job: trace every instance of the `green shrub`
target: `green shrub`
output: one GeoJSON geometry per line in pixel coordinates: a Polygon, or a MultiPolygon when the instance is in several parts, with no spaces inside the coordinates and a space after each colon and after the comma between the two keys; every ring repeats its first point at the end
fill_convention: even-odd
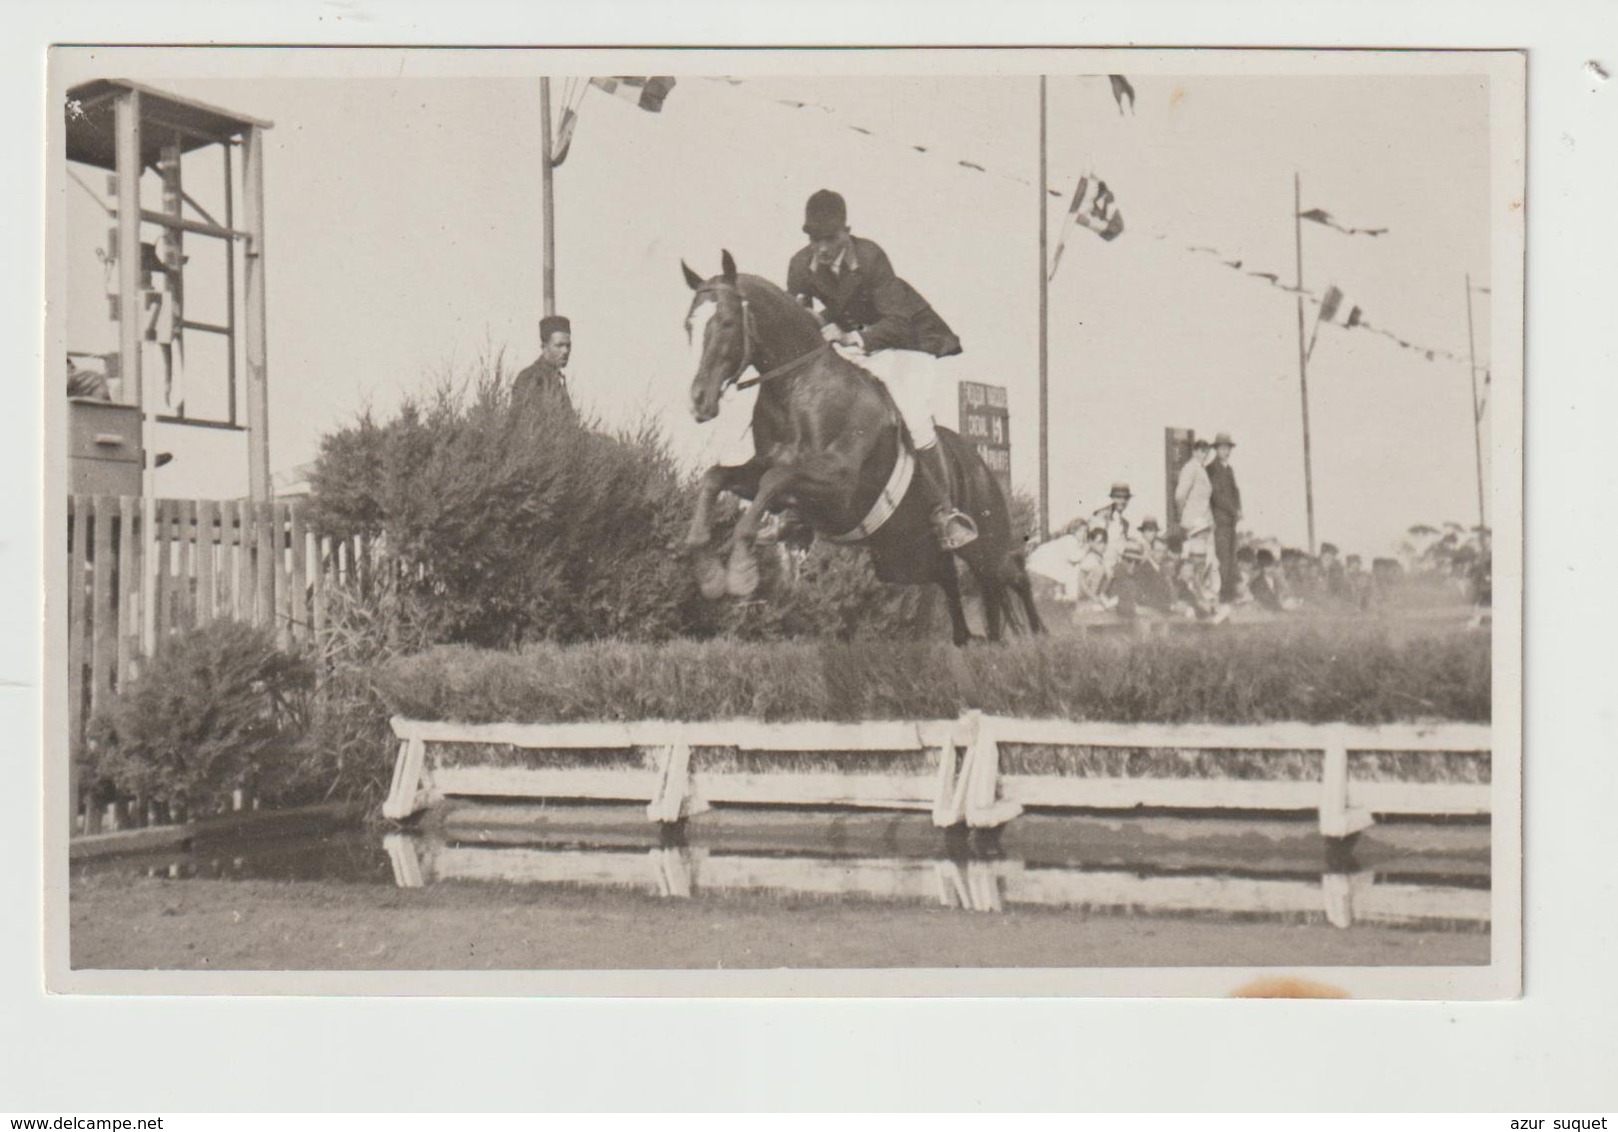
{"type": "MultiPolygon", "coordinates": [[[[656,426],[612,434],[568,415],[513,412],[508,376],[498,358],[486,362],[465,386],[444,379],[426,396],[407,399],[395,417],[383,422],[367,411],[353,425],[326,436],[311,481],[315,523],[324,534],[381,536],[404,563],[407,589],[419,599],[431,640],[503,648],[541,641],[570,642],[610,639],[649,641],[726,636],[757,640],[804,636],[915,638],[934,624],[933,600],[916,587],[891,587],[876,580],[864,551],[819,542],[811,549],[794,578],[784,577],[773,545],[760,547],[764,583],[754,600],[707,602],[697,592],[689,564],[676,552],[695,505],[695,476],[677,466],[656,426]]],[[[739,510],[732,502],[720,508],[717,534],[727,533],[739,510]]]]}
{"type": "Polygon", "coordinates": [[[768,720],[819,719],[950,718],[971,707],[1003,715],[1129,722],[1262,723],[1272,721],[1375,723],[1414,720],[1489,721],[1490,653],[1486,635],[1454,633],[1396,640],[1373,628],[1328,633],[1302,627],[1259,634],[1207,633],[1147,640],[1094,637],[1019,638],[1004,645],[958,650],[943,642],[676,642],[655,646],[606,641],[566,649],[544,644],[513,653],[446,647],[394,660],[378,672],[377,690],[394,710],[409,717],[470,722],[758,718],[768,720]]]}
{"type": "Polygon", "coordinates": [[[315,769],[327,796],[342,799],[368,814],[375,814],[389,787],[397,745],[389,723],[391,711],[375,687],[375,669],[395,654],[418,651],[430,645],[419,598],[386,581],[366,588],[332,588],[327,591],[326,631],[322,636],[316,661],[322,674],[310,734],[315,769]]]}
{"type": "Polygon", "coordinates": [[[314,672],[306,658],[278,649],[270,630],[225,620],[166,639],[127,693],[91,722],[89,740],[91,771],[122,796],[142,795],[202,812],[228,806],[234,789],[243,788],[265,802],[295,801],[318,786],[320,775],[312,763],[307,733],[314,672]]]}

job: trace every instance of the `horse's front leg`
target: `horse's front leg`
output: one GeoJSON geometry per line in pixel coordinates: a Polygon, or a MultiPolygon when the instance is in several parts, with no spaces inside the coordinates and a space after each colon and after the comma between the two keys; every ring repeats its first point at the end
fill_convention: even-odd
{"type": "Polygon", "coordinates": [[[699,486],[697,503],[685,541],[685,550],[691,554],[699,588],[704,597],[713,600],[724,595],[728,586],[727,572],[718,554],[712,547],[712,510],[719,494],[726,490],[741,494],[755,494],[762,469],[755,464],[735,466],[714,465],[705,473],[699,486]]]}
{"type": "Polygon", "coordinates": [[[735,596],[749,597],[757,588],[759,581],[758,565],[754,553],[754,545],[762,519],[787,488],[795,481],[797,474],[793,468],[778,466],[767,469],[760,478],[752,502],[736,525],[731,537],[731,548],[726,569],[726,591],[735,596]]]}

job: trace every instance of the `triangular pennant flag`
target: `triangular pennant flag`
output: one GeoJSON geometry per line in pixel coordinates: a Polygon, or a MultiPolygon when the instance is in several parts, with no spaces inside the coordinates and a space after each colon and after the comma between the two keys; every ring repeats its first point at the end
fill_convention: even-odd
{"type": "Polygon", "coordinates": [[[563,111],[558,127],[551,163],[553,168],[561,166],[567,157],[577,120],[577,115],[574,109],[568,108],[563,111]]]}
{"type": "Polygon", "coordinates": [[[1339,222],[1330,214],[1322,209],[1315,208],[1298,213],[1300,219],[1307,220],[1335,230],[1344,234],[1355,235],[1379,236],[1387,232],[1387,228],[1359,228],[1347,226],[1339,222]]]}
{"type": "Polygon", "coordinates": [[[1126,97],[1128,101],[1130,114],[1134,112],[1135,92],[1128,79],[1124,75],[1108,75],[1112,92],[1118,107],[1120,115],[1124,114],[1124,104],[1126,97]]]}

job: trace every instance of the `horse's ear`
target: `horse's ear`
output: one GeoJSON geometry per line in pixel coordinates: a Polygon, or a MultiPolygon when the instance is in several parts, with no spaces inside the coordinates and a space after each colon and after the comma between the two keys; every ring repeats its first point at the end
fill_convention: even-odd
{"type": "Polygon", "coordinates": [[[681,267],[686,281],[692,290],[698,290],[703,284],[703,279],[698,275],[682,260],[681,267]]]}
{"type": "Polygon", "coordinates": [[[737,277],[737,270],[735,262],[729,250],[723,250],[721,263],[723,280],[728,283],[734,285],[737,277]]]}

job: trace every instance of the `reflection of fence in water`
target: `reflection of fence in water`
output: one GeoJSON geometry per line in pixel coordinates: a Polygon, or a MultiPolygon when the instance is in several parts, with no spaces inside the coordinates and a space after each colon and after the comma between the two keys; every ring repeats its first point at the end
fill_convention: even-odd
{"type": "Polygon", "coordinates": [[[1440,876],[1418,881],[1379,877],[1373,869],[1351,873],[1242,875],[1046,865],[1011,859],[849,857],[715,852],[703,847],[588,848],[466,843],[392,832],[384,840],[399,887],[419,887],[441,881],[490,882],[622,890],[669,898],[761,894],[793,898],[928,904],[979,912],[999,912],[1011,907],[1037,907],[1101,913],[1304,921],[1323,920],[1344,929],[1355,923],[1460,930],[1488,930],[1491,892],[1486,888],[1444,883],[1440,876]]]}

